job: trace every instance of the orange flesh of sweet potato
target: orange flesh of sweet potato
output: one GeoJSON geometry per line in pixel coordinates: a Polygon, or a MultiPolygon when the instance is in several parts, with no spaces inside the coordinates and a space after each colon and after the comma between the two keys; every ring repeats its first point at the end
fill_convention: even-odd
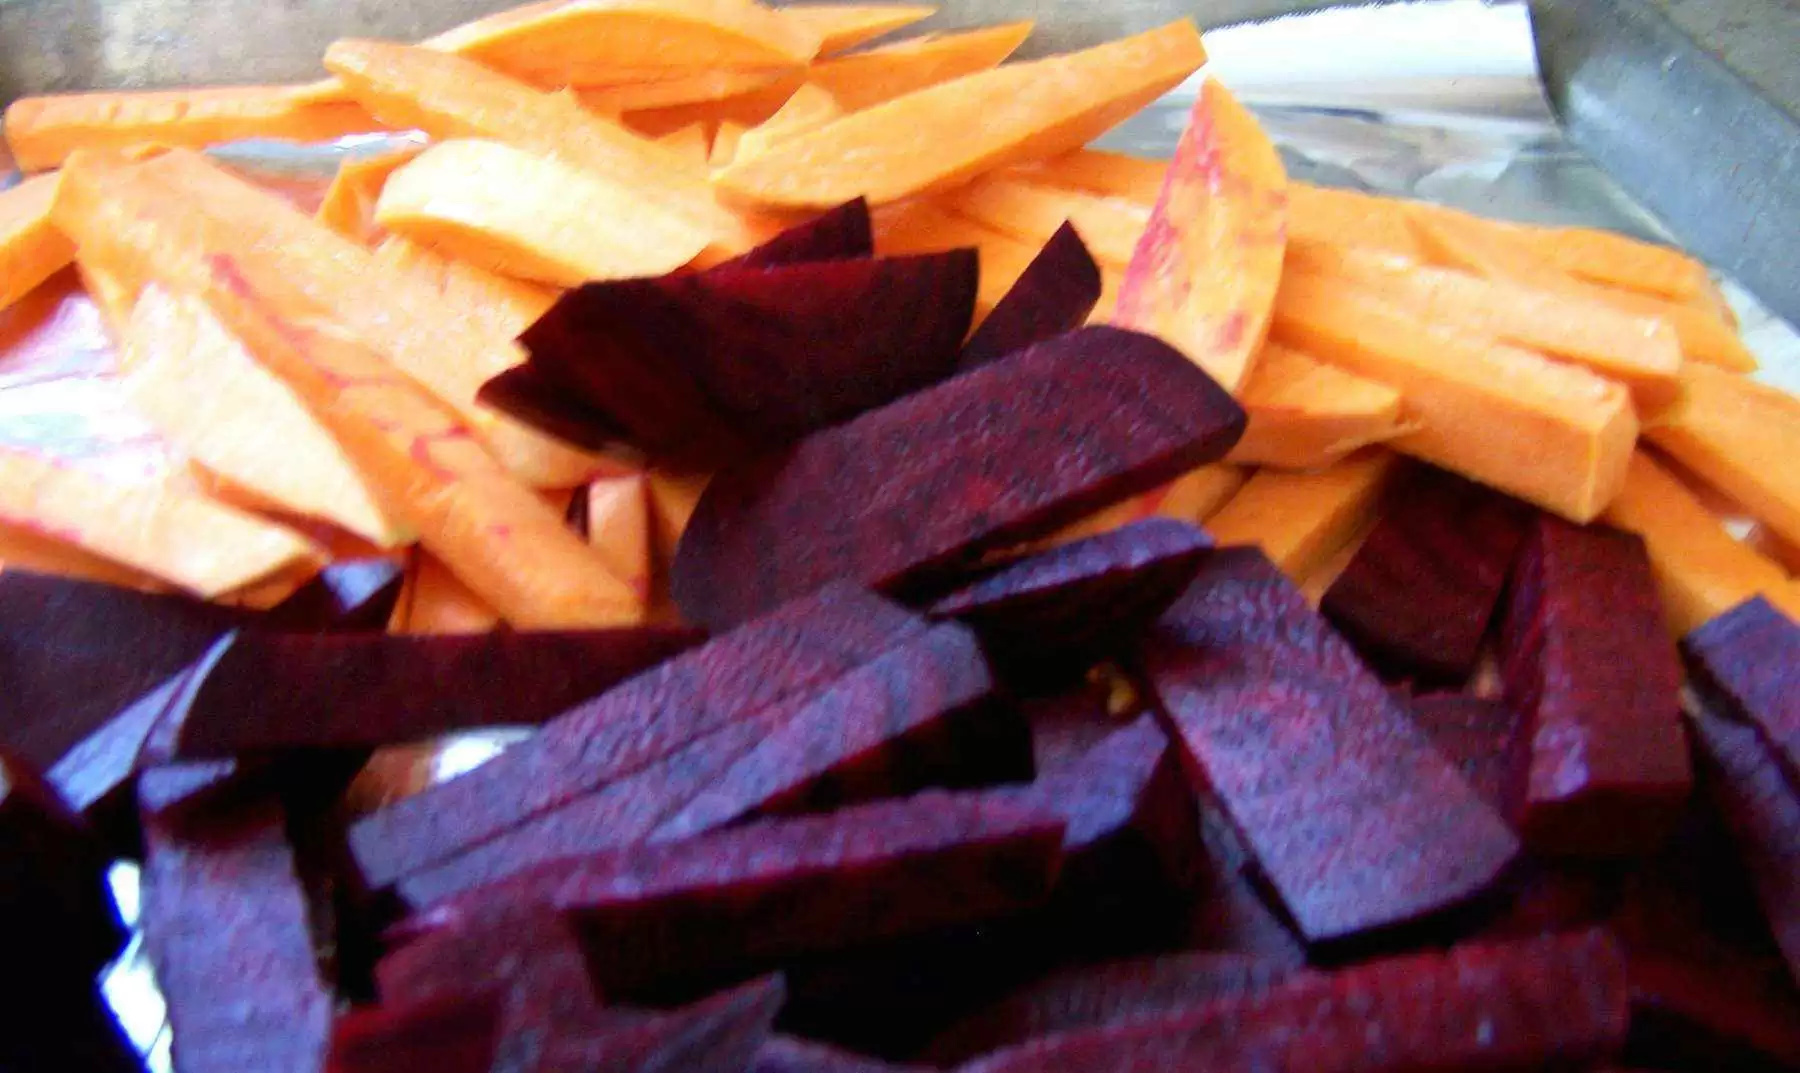
{"type": "MultiPolygon", "coordinates": [[[[123,337],[140,288],[139,281],[129,280],[108,266],[91,260],[83,261],[78,259],[76,265],[81,286],[94,303],[112,338],[116,340],[123,337]]],[[[125,367],[125,356],[120,354],[121,369],[125,367]]]]}
{"type": "Polygon", "coordinates": [[[1159,488],[1099,511],[1059,531],[1032,547],[1052,547],[1084,539],[1153,517],[1169,518],[1198,525],[1212,516],[1240,490],[1249,478],[1249,472],[1234,465],[1212,464],[1194,470],[1159,488]]]}
{"type": "Polygon", "coordinates": [[[409,147],[365,158],[345,159],[339,166],[315,218],[340,235],[364,245],[373,246],[385,236],[385,231],[374,222],[374,211],[381,192],[390,176],[421,153],[424,147],[409,147]]]}
{"type": "Polygon", "coordinates": [[[58,225],[75,237],[85,256],[123,270],[128,277],[161,279],[173,289],[199,293],[210,284],[204,268],[208,256],[230,256],[272,301],[330,324],[372,346],[398,368],[472,421],[507,468],[529,483],[545,487],[572,487],[593,473],[594,458],[475,404],[475,394],[486,380],[525,358],[511,338],[482,332],[478,321],[462,315],[417,282],[384,272],[367,250],[337,235],[280,200],[236,178],[197,154],[182,150],[140,164],[67,168],[55,212],[58,225]],[[172,278],[178,270],[203,273],[190,278],[172,278]],[[156,251],[173,246],[166,258],[156,251]]]}
{"type": "Polygon", "coordinates": [[[1520,236],[1536,255],[1577,278],[1606,286],[1642,292],[1678,301],[1699,297],[1712,282],[1704,265],[1683,253],[1603,230],[1584,228],[1525,228],[1520,236]]]}
{"type": "MultiPolygon", "coordinates": [[[[792,73],[783,69],[720,69],[654,77],[652,72],[643,72],[643,78],[613,84],[579,87],[574,90],[575,97],[585,108],[604,115],[724,101],[770,87],[787,79],[792,73]]],[[[706,121],[697,119],[681,126],[690,126],[706,121]]]]}
{"type": "Polygon", "coordinates": [[[1169,162],[1135,157],[1105,150],[1083,149],[1041,162],[1016,166],[1010,173],[1027,180],[1068,189],[1082,190],[1107,196],[1118,197],[1152,208],[1158,199],[1167,174],[1169,162]]]}
{"type": "Polygon", "coordinates": [[[168,586],[155,577],[85,550],[78,546],[23,527],[0,524],[0,570],[13,569],[93,581],[146,591],[167,591],[168,586]]]}
{"type": "Polygon", "coordinates": [[[652,468],[647,475],[647,492],[655,545],[654,551],[658,563],[665,564],[672,560],[677,543],[685,530],[712,475],[704,472],[686,472],[652,468]]]}
{"type": "Polygon", "coordinates": [[[875,244],[879,254],[921,254],[969,247],[977,249],[980,268],[977,301],[977,316],[985,317],[1025,271],[1036,254],[1037,248],[946,211],[930,200],[916,200],[878,210],[873,217],[875,244]]]}
{"type": "Polygon", "coordinates": [[[575,494],[587,496],[588,541],[614,574],[627,581],[642,603],[650,599],[653,573],[651,550],[649,480],[644,471],[600,478],[575,494]]]}
{"type": "Polygon", "coordinates": [[[475,332],[514,339],[552,307],[561,291],[522,281],[503,277],[429,249],[399,236],[388,236],[373,252],[374,261],[383,271],[410,276],[416,285],[436,294],[444,307],[475,332]]]}
{"type": "Polygon", "coordinates": [[[1292,269],[1341,279],[1379,293],[1428,322],[1445,325],[1461,333],[1500,340],[1578,364],[1627,385],[1646,407],[1657,408],[1674,398],[1682,358],[1681,345],[1672,327],[1662,320],[1628,315],[1608,305],[1443,268],[1430,267],[1382,253],[1324,243],[1292,242],[1286,264],[1292,269]]]}
{"type": "Polygon", "coordinates": [[[819,55],[829,55],[848,49],[927,18],[936,13],[937,7],[926,5],[878,4],[823,4],[803,3],[783,6],[779,9],[780,15],[820,38],[819,55]]]}
{"type": "Polygon", "coordinates": [[[1008,23],[955,34],[927,36],[816,63],[809,69],[808,79],[831,93],[845,112],[856,112],[938,83],[997,67],[1023,43],[1033,29],[1032,21],[1008,23]]]}
{"type": "Polygon", "coordinates": [[[465,635],[491,632],[503,623],[499,614],[458,579],[452,571],[440,561],[427,553],[418,553],[390,627],[390,632],[411,635],[465,635]]]}
{"type": "Polygon", "coordinates": [[[741,203],[798,210],[830,208],[863,194],[875,205],[958,185],[994,168],[1062,153],[1079,147],[1132,114],[1194,72],[1206,59],[1199,32],[1186,19],[1150,32],[1064,56],[1006,66],[942,83],[849,115],[751,159],[737,161],[714,176],[722,195],[741,203]]]}
{"type": "Polygon", "coordinates": [[[1658,583],[1671,634],[1679,637],[1755,595],[1762,594],[1792,614],[1800,614],[1800,603],[1781,567],[1731,536],[1723,525],[1675,475],[1641,449],[1632,459],[1624,489],[1602,516],[1608,524],[1642,536],[1658,583]]]}
{"type": "Polygon", "coordinates": [[[708,164],[711,152],[711,137],[707,126],[702,123],[694,123],[655,139],[657,144],[686,159],[696,166],[704,167],[708,164]]]}
{"type": "Polygon", "coordinates": [[[1556,363],[1539,355],[1424,325],[1407,309],[1389,304],[1377,293],[1330,278],[1288,272],[1277,300],[1274,337],[1326,362],[1399,390],[1406,413],[1419,427],[1391,442],[1394,448],[1512,494],[1580,523],[1591,521],[1619,492],[1639,426],[1627,389],[1580,368],[1556,363]]]}
{"type": "Polygon", "coordinates": [[[739,137],[731,158],[735,160],[764,152],[786,140],[826,124],[842,116],[845,111],[827,90],[809,81],[801,86],[776,113],[763,123],[745,130],[739,137]]]}
{"type": "Polygon", "coordinates": [[[243,86],[167,91],[77,94],[20,98],[5,113],[6,138],[21,169],[30,172],[56,167],[77,149],[120,149],[147,144],[198,147],[251,138],[307,142],[327,141],[346,135],[384,129],[371,115],[355,102],[310,100],[290,86],[243,86]]]}
{"type": "Polygon", "coordinates": [[[1289,191],[1289,236],[1292,243],[1319,242],[1381,250],[1420,260],[1425,260],[1425,251],[1411,224],[1406,201],[1358,192],[1293,182],[1289,191]]]}
{"type": "Polygon", "coordinates": [[[1251,374],[1264,342],[1281,277],[1286,243],[1286,176],[1278,154],[1255,118],[1218,83],[1209,80],[1202,88],[1175,154],[1158,204],[1132,258],[1119,299],[1115,323],[1158,336],[1178,349],[1229,391],[1239,392],[1251,374]]]}
{"type": "Polygon", "coordinates": [[[709,232],[631,189],[577,168],[494,141],[455,138],[435,145],[390,177],[377,204],[376,222],[383,228],[503,275],[570,288],[588,281],[662,275],[691,261],[708,244],[709,232]]]}
{"type": "Polygon", "coordinates": [[[1800,547],[1783,539],[1763,523],[1753,523],[1743,542],[1755,551],[1777,563],[1790,575],[1800,573],[1800,547]]]}
{"type": "Polygon", "coordinates": [[[151,285],[144,290],[133,311],[121,348],[131,355],[123,385],[133,407],[198,464],[287,513],[329,521],[385,549],[410,542],[411,534],[384,509],[343,451],[286,386],[261,366],[200,301],[151,285]]]}
{"type": "Polygon", "coordinates": [[[1065,221],[1072,224],[1093,256],[1102,263],[1125,267],[1150,218],[1149,208],[1126,200],[1052,187],[1001,176],[980,178],[964,189],[944,196],[941,203],[960,215],[1034,245],[1042,247],[1065,221]]]}
{"type": "Polygon", "coordinates": [[[722,167],[735,158],[742,138],[749,128],[729,120],[721,123],[714,138],[709,156],[709,165],[714,168],[722,167]]]}
{"type": "Polygon", "coordinates": [[[7,308],[70,263],[75,253],[74,245],[53,225],[51,209],[56,193],[57,175],[43,175],[27,179],[11,189],[0,193],[0,309],[7,308]]]}
{"type": "Polygon", "coordinates": [[[684,126],[697,122],[714,125],[729,121],[748,128],[764,122],[777,111],[805,80],[804,71],[795,71],[781,76],[773,82],[723,98],[676,105],[628,110],[619,117],[630,129],[647,136],[657,137],[684,126]]]}
{"type": "Polygon", "coordinates": [[[1328,467],[1359,448],[1392,440],[1409,429],[1403,418],[1401,394],[1390,387],[1327,365],[1295,349],[1268,343],[1240,400],[1250,417],[1246,433],[1227,458],[1236,463],[1294,469],[1314,469],[1328,467]]]}
{"type": "Polygon", "coordinates": [[[1709,366],[1691,365],[1682,371],[1683,397],[1648,426],[1646,434],[1655,444],[1699,476],[1743,505],[1755,518],[1785,540],[1800,543],[1800,419],[1800,400],[1782,391],[1709,366]]]}
{"type": "Polygon", "coordinates": [[[1251,545],[1259,546],[1282,571],[1298,582],[1308,578],[1375,516],[1387,484],[1397,465],[1397,456],[1380,448],[1371,448],[1317,473],[1291,473],[1273,470],[1260,470],[1244,487],[1207,520],[1206,526],[1220,546],[1251,545]]]}

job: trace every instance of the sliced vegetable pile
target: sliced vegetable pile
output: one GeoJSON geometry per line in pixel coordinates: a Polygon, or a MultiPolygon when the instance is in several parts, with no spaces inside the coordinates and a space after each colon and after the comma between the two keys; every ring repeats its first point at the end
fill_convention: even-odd
{"type": "MultiPolygon", "coordinates": [[[[7,110],[6,136],[30,179],[0,195],[0,302],[18,340],[85,290],[112,341],[96,389],[147,430],[122,454],[107,440],[0,446],[0,843],[32,866],[0,876],[1,927],[31,969],[0,1005],[0,1064],[21,1069],[136,1069],[94,981],[125,941],[103,874],[121,856],[143,864],[142,941],[165,997],[178,1071],[645,1070],[1459,1070],[1800,1068],[1800,483],[1800,402],[1746,378],[1756,367],[1705,268],[1679,253],[1598,231],[1536,228],[1288,180],[1268,136],[1222,85],[1206,81],[1170,164],[1087,149],[1091,140],[1195,73],[1206,56],[1186,21],[1069,55],[1007,63],[1029,23],[857,47],[933,13],[894,5],[761,6],[746,0],[553,0],[478,20],[417,45],[340,40],[317,84],[24,99],[7,110]],[[385,130],[423,135],[344,162],[316,210],[201,151],[243,137],[311,141],[385,130]],[[518,743],[449,780],[408,766],[444,734],[510,727],[518,743]]],[[[26,369],[77,361],[15,344],[26,369]]]]}

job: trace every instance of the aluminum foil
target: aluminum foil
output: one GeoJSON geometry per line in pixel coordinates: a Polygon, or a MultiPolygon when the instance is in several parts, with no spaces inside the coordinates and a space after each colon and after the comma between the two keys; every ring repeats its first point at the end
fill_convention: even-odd
{"type": "MultiPolygon", "coordinates": [[[[1669,241],[1668,232],[1561,134],[1542,89],[1528,11],[1523,3],[1433,0],[1341,9],[1210,31],[1206,37],[1211,60],[1206,70],[1101,140],[1102,146],[1158,158],[1173,154],[1202,77],[1218,77],[1255,109],[1281,150],[1291,176],[1309,182],[1440,202],[1482,214],[1526,222],[1606,227],[1654,241],[1669,241]]],[[[523,736],[509,731],[466,735],[383,753],[352,789],[353,799],[366,809],[459,775],[523,736]]],[[[164,1003],[136,939],[103,980],[103,992],[153,1073],[172,1070],[164,1003]]],[[[1720,282],[1741,320],[1747,343],[1764,364],[1760,378],[1800,394],[1800,333],[1765,310],[1747,291],[1723,277],[1720,282]]],[[[243,144],[220,153],[235,162],[292,173],[329,174],[343,155],[389,149],[394,139],[381,135],[319,148],[243,144]]],[[[115,869],[115,890],[128,923],[136,921],[137,869],[123,863],[115,869]]],[[[0,424],[5,424],[7,384],[0,369],[0,424]]],[[[76,400],[87,396],[76,386],[61,388],[76,400]]],[[[76,414],[65,418],[77,426],[93,422],[76,414]]],[[[83,366],[70,382],[96,372],[83,366]]]]}

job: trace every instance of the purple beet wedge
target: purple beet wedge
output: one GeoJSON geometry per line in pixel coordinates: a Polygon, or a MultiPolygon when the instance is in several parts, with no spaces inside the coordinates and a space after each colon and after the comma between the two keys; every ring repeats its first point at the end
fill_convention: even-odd
{"type": "MultiPolygon", "coordinates": [[[[974,250],[915,256],[829,260],[764,266],[727,264],[696,273],[588,284],[568,293],[522,336],[533,381],[560,389],[575,405],[596,409],[625,441],[659,456],[689,464],[712,465],[788,443],[937,382],[953,372],[973,315],[978,269],[974,250]]],[[[502,388],[483,397],[504,409],[509,399],[502,388]]]]}
{"type": "Polygon", "coordinates": [[[871,216],[866,199],[860,197],[789,229],[737,258],[724,262],[727,267],[767,268],[821,261],[867,259],[875,256],[871,216]]]}
{"type": "Polygon", "coordinates": [[[960,363],[965,370],[980,366],[1083,326],[1099,301],[1103,289],[1100,269],[1073,226],[1064,222],[964,345],[960,363]]]}
{"type": "Polygon", "coordinates": [[[1755,726],[1769,745],[1792,786],[1800,793],[1800,627],[1759,596],[1689,633],[1681,645],[1695,684],[1714,705],[1735,719],[1755,726]]]}
{"type": "Polygon", "coordinates": [[[679,546],[672,572],[673,594],[688,620],[715,627],[739,622],[840,578],[886,591],[904,591],[940,580],[988,550],[1031,539],[1224,455],[1243,432],[1245,413],[1228,394],[1182,355],[1149,335],[1095,326],[1063,335],[812,436],[789,451],[727,467],[709,485],[679,546]]]}
{"type": "Polygon", "coordinates": [[[1490,807],[1516,825],[1522,816],[1531,753],[1529,726],[1505,701],[1462,694],[1438,694],[1413,698],[1409,706],[1414,721],[1490,807]]]}
{"type": "Polygon", "coordinates": [[[500,997],[492,991],[469,996],[453,996],[408,1006],[359,1009],[339,1016],[334,1026],[326,1073],[410,1073],[417,1070],[430,1070],[434,1073],[490,1073],[500,1040],[500,997]]]}
{"type": "Polygon", "coordinates": [[[969,1073],[1034,1073],[1057,1070],[1109,1073],[1143,1070],[1229,1070],[1262,1073],[1415,1073],[1421,1071],[1580,1069],[1615,1056],[1625,1041],[1629,1011],[1625,962],[1616,943],[1600,932],[1405,956],[1329,974],[1302,974],[1265,990],[1020,1044],[963,1068],[969,1073]]]}
{"type": "Polygon", "coordinates": [[[403,563],[391,558],[344,559],[328,565],[310,581],[269,611],[264,628],[301,632],[311,630],[354,631],[380,631],[386,628],[399,597],[405,575],[403,563]]]}
{"type": "Polygon", "coordinates": [[[1034,767],[1042,775],[1079,762],[1086,753],[1125,725],[1109,717],[1104,700],[1096,691],[1080,688],[1072,688],[1051,695],[1032,698],[1019,702],[1032,732],[1034,767]]]}
{"type": "Polygon", "coordinates": [[[1196,527],[1171,519],[1150,519],[1013,562],[935,603],[929,612],[936,618],[955,618],[976,631],[997,667],[1010,677],[1037,678],[1085,665],[1100,657],[1129,650],[1136,637],[1187,588],[1213,545],[1209,537],[1196,527]]]}
{"type": "Polygon", "coordinates": [[[470,773],[362,818],[349,829],[350,848],[363,883],[375,891],[455,857],[500,835],[647,768],[705,736],[844,675],[930,626],[898,606],[850,586],[834,586],[675,658],[554,719],[537,735],[470,773]]]}
{"type": "Polygon", "coordinates": [[[570,918],[581,935],[600,990],[623,999],[691,988],[794,958],[990,918],[1036,905],[1048,895],[1061,859],[1063,824],[1054,817],[984,796],[932,792],[909,800],[860,806],[824,816],[760,822],[680,842],[634,847],[596,856],[553,863],[439,903],[400,928],[404,935],[478,924],[515,913],[548,909],[570,918]]]}
{"type": "Polygon", "coordinates": [[[1679,818],[1692,789],[1692,771],[1680,720],[1680,663],[1666,632],[1662,607],[1643,542],[1637,536],[1597,526],[1579,527],[1547,515],[1534,520],[1514,573],[1501,632],[1500,652],[1506,699],[1532,726],[1532,753],[1523,828],[1526,844],[1539,853],[1594,857],[1634,856],[1653,851],[1679,818]]]}
{"type": "Polygon", "coordinates": [[[749,1064],[745,1073],[924,1073],[923,1067],[899,1066],[802,1039],[788,1036],[775,1036],[766,1041],[749,1064]]]}
{"type": "Polygon", "coordinates": [[[1392,678],[1420,678],[1437,682],[1461,683],[1470,676],[1524,535],[1530,509],[1506,496],[1442,471],[1423,470],[1396,495],[1369,537],[1325,595],[1321,611],[1373,665],[1392,678]]]}
{"type": "Polygon", "coordinates": [[[561,383],[531,364],[524,364],[508,369],[485,382],[478,392],[478,401],[571,444],[594,451],[601,451],[617,445],[628,437],[628,432],[608,411],[586,402],[561,383]]]}

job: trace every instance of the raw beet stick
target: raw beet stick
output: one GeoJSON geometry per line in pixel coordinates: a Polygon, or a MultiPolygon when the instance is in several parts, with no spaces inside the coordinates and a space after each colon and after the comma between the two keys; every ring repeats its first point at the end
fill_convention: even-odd
{"type": "Polygon", "coordinates": [[[1086,322],[1101,297],[1103,285],[1100,269],[1073,226],[1065,221],[964,345],[960,363],[964,369],[974,368],[1080,327],[1086,322]]]}
{"type": "Polygon", "coordinates": [[[1040,536],[1099,508],[1148,489],[1223,455],[1243,433],[1245,413],[1227,393],[1181,354],[1153,337],[1109,327],[1092,327],[1058,337],[810,437],[789,451],[725,468],[709,485],[680,544],[671,576],[675,598],[689,620],[715,627],[739,622],[836,579],[850,579],[891,592],[924,582],[986,550],[1040,536]]]}
{"type": "Polygon", "coordinates": [[[1625,1039],[1629,1010],[1625,962],[1616,943],[1600,932],[1402,957],[1329,974],[1303,974],[1267,990],[1169,1013],[1026,1043],[963,1068],[970,1073],[1028,1073],[1057,1070],[1109,1073],[1157,1069],[1229,1070],[1262,1073],[1415,1073],[1419,1071],[1578,1069],[1616,1054],[1625,1039]]]}
{"type": "Polygon", "coordinates": [[[667,662],[552,720],[536,738],[516,746],[474,771],[361,819],[349,831],[350,847],[365,884],[379,890],[645,768],[703,736],[862,665],[929,624],[897,606],[850,586],[834,586],[667,662]]]}
{"type": "Polygon", "coordinates": [[[1691,632],[1681,643],[1694,681],[1710,700],[1739,721],[1755,725],[1771,747],[1791,783],[1800,793],[1800,627],[1759,596],[1691,632]]]}
{"type": "Polygon", "coordinates": [[[1434,681],[1461,682],[1469,677],[1522,540],[1529,508],[1505,496],[1441,471],[1424,470],[1393,498],[1379,523],[1323,598],[1322,611],[1376,666],[1395,677],[1421,676],[1434,681]]]}
{"type": "Polygon", "coordinates": [[[402,927],[415,932],[479,921],[544,906],[569,916],[583,937],[597,984],[605,994],[625,999],[698,985],[760,969],[781,960],[988,918],[1036,904],[1047,895],[1061,859],[1062,821],[985,796],[933,792],[905,801],[860,806],[824,816],[761,822],[679,842],[633,847],[598,856],[553,863],[447,900],[402,927]]]}
{"type": "Polygon", "coordinates": [[[1582,527],[1545,515],[1534,520],[1515,570],[1499,642],[1506,699],[1532,726],[1532,753],[1523,832],[1528,846],[1542,853],[1605,857],[1642,854],[1654,849],[1674,826],[1691,791],[1692,775],[1679,707],[1680,664],[1670,639],[1650,564],[1640,537],[1599,526],[1582,527]]]}
{"type": "Polygon", "coordinates": [[[1530,758],[1529,726],[1505,701],[1460,694],[1439,694],[1414,698],[1409,705],[1414,720],[1444,757],[1452,762],[1469,784],[1491,808],[1514,824],[1521,818],[1530,758]]]}
{"type": "Polygon", "coordinates": [[[1501,817],[1488,807],[1413,724],[1399,701],[1349,655],[1343,642],[1259,553],[1214,558],[1191,589],[1154,628],[1141,657],[1197,793],[1214,797],[1291,918],[1310,943],[1328,942],[1412,921],[1485,892],[1515,857],[1519,845],[1501,817]],[[1319,674],[1324,666],[1337,666],[1338,675],[1319,674]]]}
{"type": "Polygon", "coordinates": [[[875,256],[871,216],[866,199],[859,197],[808,221],[790,228],[754,249],[722,264],[741,267],[771,267],[810,262],[869,258],[875,256]]]}
{"type": "Polygon", "coordinates": [[[775,1036],[764,1042],[745,1073],[923,1073],[923,1067],[901,1067],[805,1040],[786,1036],[775,1036]]]}

